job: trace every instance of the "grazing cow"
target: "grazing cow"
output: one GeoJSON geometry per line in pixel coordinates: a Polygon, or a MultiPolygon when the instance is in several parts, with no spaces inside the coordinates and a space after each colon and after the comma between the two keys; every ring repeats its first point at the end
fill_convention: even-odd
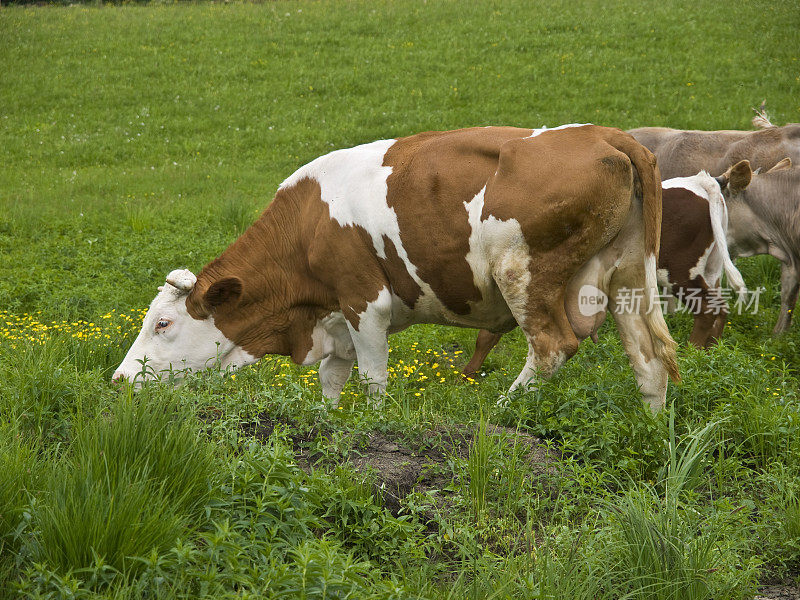
{"type": "MultiPolygon", "coordinates": [[[[691,177],[674,178],[663,182],[663,197],[662,229],[658,265],[659,284],[669,292],[684,300],[690,312],[694,313],[694,326],[688,341],[698,347],[707,348],[722,334],[728,312],[719,288],[721,276],[724,269],[732,286],[739,291],[745,291],[743,279],[729,257],[726,240],[728,221],[726,205],[720,187],[728,182],[729,174],[717,181],[704,171],[691,177]]],[[[474,354],[462,371],[467,377],[477,372],[494,346],[499,342],[501,335],[482,330],[478,335],[474,354]]],[[[736,170],[734,177],[736,186],[746,185],[736,170]]]]}
{"type": "Polygon", "coordinates": [[[732,130],[710,131],[679,130],[657,127],[646,127],[627,131],[655,154],[663,179],[688,176],[704,169],[713,174],[720,173],[741,160],[749,160],[753,169],[769,170],[786,156],[800,165],[800,124],[791,124],[781,127],[769,126],[757,131],[744,131],[732,130]]]}
{"type": "MultiPolygon", "coordinates": [[[[592,285],[614,298],[619,288],[658,289],[656,268],[661,222],[661,180],[652,154],[621,130],[588,125],[569,125],[547,130],[490,127],[426,133],[339,150],[312,161],[285,180],[259,220],[196,277],[189,271],[173,271],[144,318],[142,331],[114,375],[114,380],[152,378],[170,367],[200,369],[216,362],[224,368],[253,363],[266,354],[286,354],[300,364],[321,362],[320,377],[324,395],[336,402],[356,360],[371,393],[382,393],[387,382],[388,334],[416,323],[436,323],[507,332],[519,324],[529,341],[528,358],[512,387],[527,386],[538,371],[548,376],[577,351],[579,341],[595,333],[606,313],[586,316],[578,310],[577,299],[581,286],[592,285]]],[[[660,312],[644,302],[639,310],[614,315],[641,391],[655,411],[664,404],[668,375],[678,379],[675,346],[660,312]]]]}
{"type": "Polygon", "coordinates": [[[722,271],[727,275],[730,286],[740,293],[747,291],[742,276],[731,260],[727,246],[728,212],[721,188],[728,180],[714,180],[705,170],[694,176],[673,178],[663,182],[662,234],[659,258],[659,283],[670,293],[679,297],[694,315],[694,325],[688,341],[699,348],[708,348],[720,337],[728,315],[726,302],[720,291],[722,271]]]}
{"type": "MultiPolygon", "coordinates": [[[[702,169],[714,174],[721,173],[741,160],[749,160],[753,169],[769,170],[786,158],[800,165],[800,124],[790,124],[780,127],[773,126],[763,111],[763,104],[762,111],[753,120],[754,125],[762,128],[757,131],[686,131],[663,128],[641,128],[628,131],[656,155],[662,176],[666,178],[690,175],[702,169]]],[[[732,258],[760,253],[768,253],[781,261],[781,312],[772,333],[779,334],[788,330],[800,287],[800,281],[796,265],[800,263],[798,232],[791,222],[773,224],[770,231],[757,234],[769,236],[769,240],[756,252],[739,253],[737,244],[729,245],[732,258]]],[[[750,210],[731,211],[729,219],[732,230],[744,231],[753,225],[746,218],[750,210]]],[[[758,195],[762,189],[767,190],[769,186],[759,185],[747,194],[748,201],[764,205],[767,199],[758,195]]],[[[785,206],[797,193],[787,189],[787,195],[781,199],[769,194],[768,201],[777,201],[785,206]]]]}
{"type": "Polygon", "coordinates": [[[723,176],[724,184],[723,190],[729,209],[729,227],[727,235],[731,256],[751,256],[759,254],[769,254],[781,261],[781,316],[775,328],[776,334],[789,328],[800,285],[800,210],[800,168],[792,168],[791,160],[786,158],[766,172],[761,174],[752,172],[749,162],[745,160],[728,169],[723,176]]]}

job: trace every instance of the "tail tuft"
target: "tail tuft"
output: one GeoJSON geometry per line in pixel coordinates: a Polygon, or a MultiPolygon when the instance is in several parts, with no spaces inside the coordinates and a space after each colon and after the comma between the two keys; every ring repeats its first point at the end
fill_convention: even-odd
{"type": "MultiPolygon", "coordinates": [[[[677,360],[677,344],[671,336],[665,322],[660,306],[651,303],[645,316],[646,323],[650,332],[655,354],[662,362],[672,380],[677,383],[681,381],[677,360]]],[[[657,292],[656,257],[650,253],[645,260],[645,275],[648,294],[653,294],[653,298],[657,292]]]]}
{"type": "Polygon", "coordinates": [[[745,283],[740,272],[732,262],[727,245],[728,214],[726,202],[720,191],[717,183],[705,172],[701,172],[699,176],[705,176],[705,186],[708,197],[709,211],[716,252],[717,251],[721,257],[724,271],[728,278],[728,284],[740,294],[747,291],[745,283]]]}
{"type": "Polygon", "coordinates": [[[758,109],[753,107],[753,111],[756,113],[752,120],[753,127],[764,129],[776,127],[771,122],[770,116],[768,114],[765,107],[766,99],[764,99],[758,109]]]}

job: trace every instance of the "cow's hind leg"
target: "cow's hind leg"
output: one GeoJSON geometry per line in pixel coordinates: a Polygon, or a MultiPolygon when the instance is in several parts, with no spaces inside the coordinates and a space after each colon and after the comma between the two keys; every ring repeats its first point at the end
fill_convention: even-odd
{"type": "Polygon", "coordinates": [[[624,311],[620,313],[612,310],[619,334],[644,400],[649,403],[653,412],[658,412],[664,405],[668,380],[668,373],[659,358],[655,356],[650,332],[645,316],[639,312],[632,312],[624,311]]]}
{"type": "Polygon", "coordinates": [[[495,347],[502,337],[502,334],[496,334],[486,330],[480,330],[476,340],[475,351],[469,362],[465,366],[462,371],[464,376],[468,377],[474,374],[480,369],[491,350],[495,347]]]}
{"type": "Polygon", "coordinates": [[[702,349],[708,348],[713,342],[713,330],[717,315],[713,314],[709,308],[706,296],[702,297],[696,312],[693,317],[693,327],[688,342],[697,348],[702,349]]]}
{"type": "Polygon", "coordinates": [[[722,309],[716,316],[711,332],[711,340],[709,346],[714,344],[720,339],[725,326],[727,321],[728,315],[729,314],[727,309],[722,309]]]}
{"type": "Polygon", "coordinates": [[[709,296],[713,293],[709,291],[707,296],[703,296],[700,303],[699,312],[694,315],[694,322],[692,331],[689,338],[689,342],[698,348],[707,349],[714,345],[717,340],[720,336],[724,327],[728,312],[721,303],[724,300],[717,294],[713,294],[720,297],[715,303],[709,302],[709,296]]]}
{"type": "Polygon", "coordinates": [[[518,249],[507,254],[499,263],[494,272],[494,278],[515,319],[525,334],[528,344],[528,353],[525,365],[511,387],[511,391],[521,387],[530,387],[537,374],[548,378],[570,357],[576,352],[579,344],[567,317],[564,306],[564,286],[552,282],[552,274],[546,271],[536,271],[530,268],[530,259],[526,250],[518,249]]]}
{"type": "Polygon", "coordinates": [[[800,292],[800,284],[793,268],[789,265],[781,263],[781,302],[780,315],[772,333],[776,335],[783,333],[788,330],[791,324],[792,316],[794,309],[798,299],[798,292],[800,292]]]}

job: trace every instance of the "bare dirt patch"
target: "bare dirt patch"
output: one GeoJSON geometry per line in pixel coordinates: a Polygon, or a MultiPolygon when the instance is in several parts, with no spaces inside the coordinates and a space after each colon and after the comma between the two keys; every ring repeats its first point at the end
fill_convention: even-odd
{"type": "MultiPolygon", "coordinates": [[[[399,511],[402,499],[412,492],[426,492],[437,489],[442,499],[448,495],[447,489],[454,477],[450,461],[454,458],[467,459],[476,429],[464,426],[439,427],[424,434],[416,442],[400,435],[390,436],[380,433],[371,434],[364,446],[353,450],[347,460],[357,471],[374,473],[377,481],[376,486],[387,509],[395,514],[399,511]]],[[[487,435],[500,437],[508,443],[516,435],[516,443],[526,446],[526,457],[535,472],[551,471],[555,457],[542,445],[541,440],[523,432],[493,425],[487,425],[487,435]]]]}
{"type": "MultiPolygon", "coordinates": [[[[437,505],[441,509],[453,493],[451,484],[458,475],[453,469],[453,461],[457,459],[466,460],[475,437],[476,426],[454,425],[440,426],[430,430],[410,433],[373,431],[368,433],[354,434],[350,439],[340,440],[344,445],[337,450],[338,460],[329,454],[323,456],[316,451],[313,441],[317,436],[326,432],[315,428],[305,430],[289,420],[277,418],[265,411],[239,424],[240,433],[266,443],[277,427],[282,429],[286,440],[292,444],[300,467],[307,471],[313,466],[334,462],[349,463],[356,471],[374,476],[376,495],[381,498],[385,507],[395,515],[399,513],[402,500],[412,492],[436,491],[437,505]]],[[[524,458],[531,468],[532,475],[552,473],[557,456],[541,440],[524,432],[487,423],[486,433],[510,447],[522,448],[524,458]]],[[[205,410],[201,416],[202,421],[209,422],[222,417],[219,410],[213,408],[205,410]]]]}
{"type": "Polygon", "coordinates": [[[779,585],[763,586],[753,600],[800,600],[800,587],[795,584],[783,584],[779,585]]]}

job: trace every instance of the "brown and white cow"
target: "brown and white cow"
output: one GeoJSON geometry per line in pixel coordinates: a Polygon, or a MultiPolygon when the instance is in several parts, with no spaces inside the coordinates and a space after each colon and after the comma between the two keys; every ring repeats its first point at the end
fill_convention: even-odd
{"type": "MultiPolygon", "coordinates": [[[[756,131],[690,131],[648,127],[629,130],[632,135],[655,154],[664,178],[690,175],[703,169],[717,175],[742,160],[749,160],[752,169],[766,171],[773,168],[786,158],[800,166],[800,124],[790,124],[780,127],[773,126],[763,111],[763,104],[762,111],[753,120],[753,124],[763,129],[756,131]]],[[[732,258],[767,253],[781,261],[781,311],[773,333],[779,334],[788,330],[800,287],[800,251],[800,227],[792,220],[771,221],[766,215],[766,221],[757,222],[749,220],[753,209],[741,209],[730,212],[731,231],[739,231],[744,238],[751,234],[764,240],[757,249],[746,248],[741,252],[740,245],[728,239],[732,258]]],[[[775,214],[791,214],[796,206],[797,190],[785,189],[781,195],[773,192],[770,184],[763,183],[749,190],[745,199],[747,203],[753,202],[763,212],[768,203],[774,203],[775,214]]]]}
{"type": "MultiPolygon", "coordinates": [[[[721,275],[725,272],[730,287],[740,294],[747,291],[742,276],[731,260],[727,245],[728,211],[721,189],[727,185],[729,176],[714,178],[704,171],[694,176],[673,178],[662,182],[663,197],[662,233],[659,260],[659,284],[669,293],[677,296],[694,316],[694,325],[688,341],[697,347],[708,348],[720,337],[728,315],[727,303],[721,292],[721,275]]],[[[746,182],[740,182],[746,188],[746,182]]]]}
{"type": "MultiPolygon", "coordinates": [[[[511,388],[529,385],[537,372],[548,376],[577,351],[579,341],[595,333],[606,313],[585,317],[577,307],[578,290],[590,284],[614,298],[619,287],[656,289],[661,212],[661,182],[653,155],[623,131],[590,125],[570,125],[540,130],[494,127],[423,133],[400,139],[379,141],[330,153],[311,162],[286,179],[259,220],[196,277],[190,271],[173,271],[144,318],[142,330],[113,378],[136,380],[146,357],[148,379],[169,368],[202,369],[213,363],[230,368],[252,363],[267,354],[283,354],[306,366],[321,361],[320,376],[324,395],[336,402],[356,360],[371,392],[383,392],[387,382],[388,334],[416,323],[436,323],[505,332],[519,325],[530,343],[527,362],[511,388]]],[[[644,303],[639,311],[614,315],[641,391],[655,411],[664,404],[668,375],[678,378],[675,348],[660,311],[644,303]]]]}
{"type": "MultiPolygon", "coordinates": [[[[745,291],[744,281],[729,257],[726,240],[728,221],[727,207],[720,188],[730,181],[730,172],[717,180],[704,171],[691,177],[672,178],[663,182],[663,204],[661,238],[658,262],[658,282],[665,291],[682,299],[694,316],[694,325],[689,340],[696,347],[707,348],[718,339],[724,327],[728,311],[719,287],[722,273],[726,273],[730,285],[738,292],[745,291]]],[[[482,330],[478,335],[474,354],[462,371],[468,377],[479,370],[492,348],[499,342],[501,335],[482,330]]],[[[749,181],[743,182],[743,169],[737,168],[733,173],[733,185],[742,191],[749,181]]]]}

